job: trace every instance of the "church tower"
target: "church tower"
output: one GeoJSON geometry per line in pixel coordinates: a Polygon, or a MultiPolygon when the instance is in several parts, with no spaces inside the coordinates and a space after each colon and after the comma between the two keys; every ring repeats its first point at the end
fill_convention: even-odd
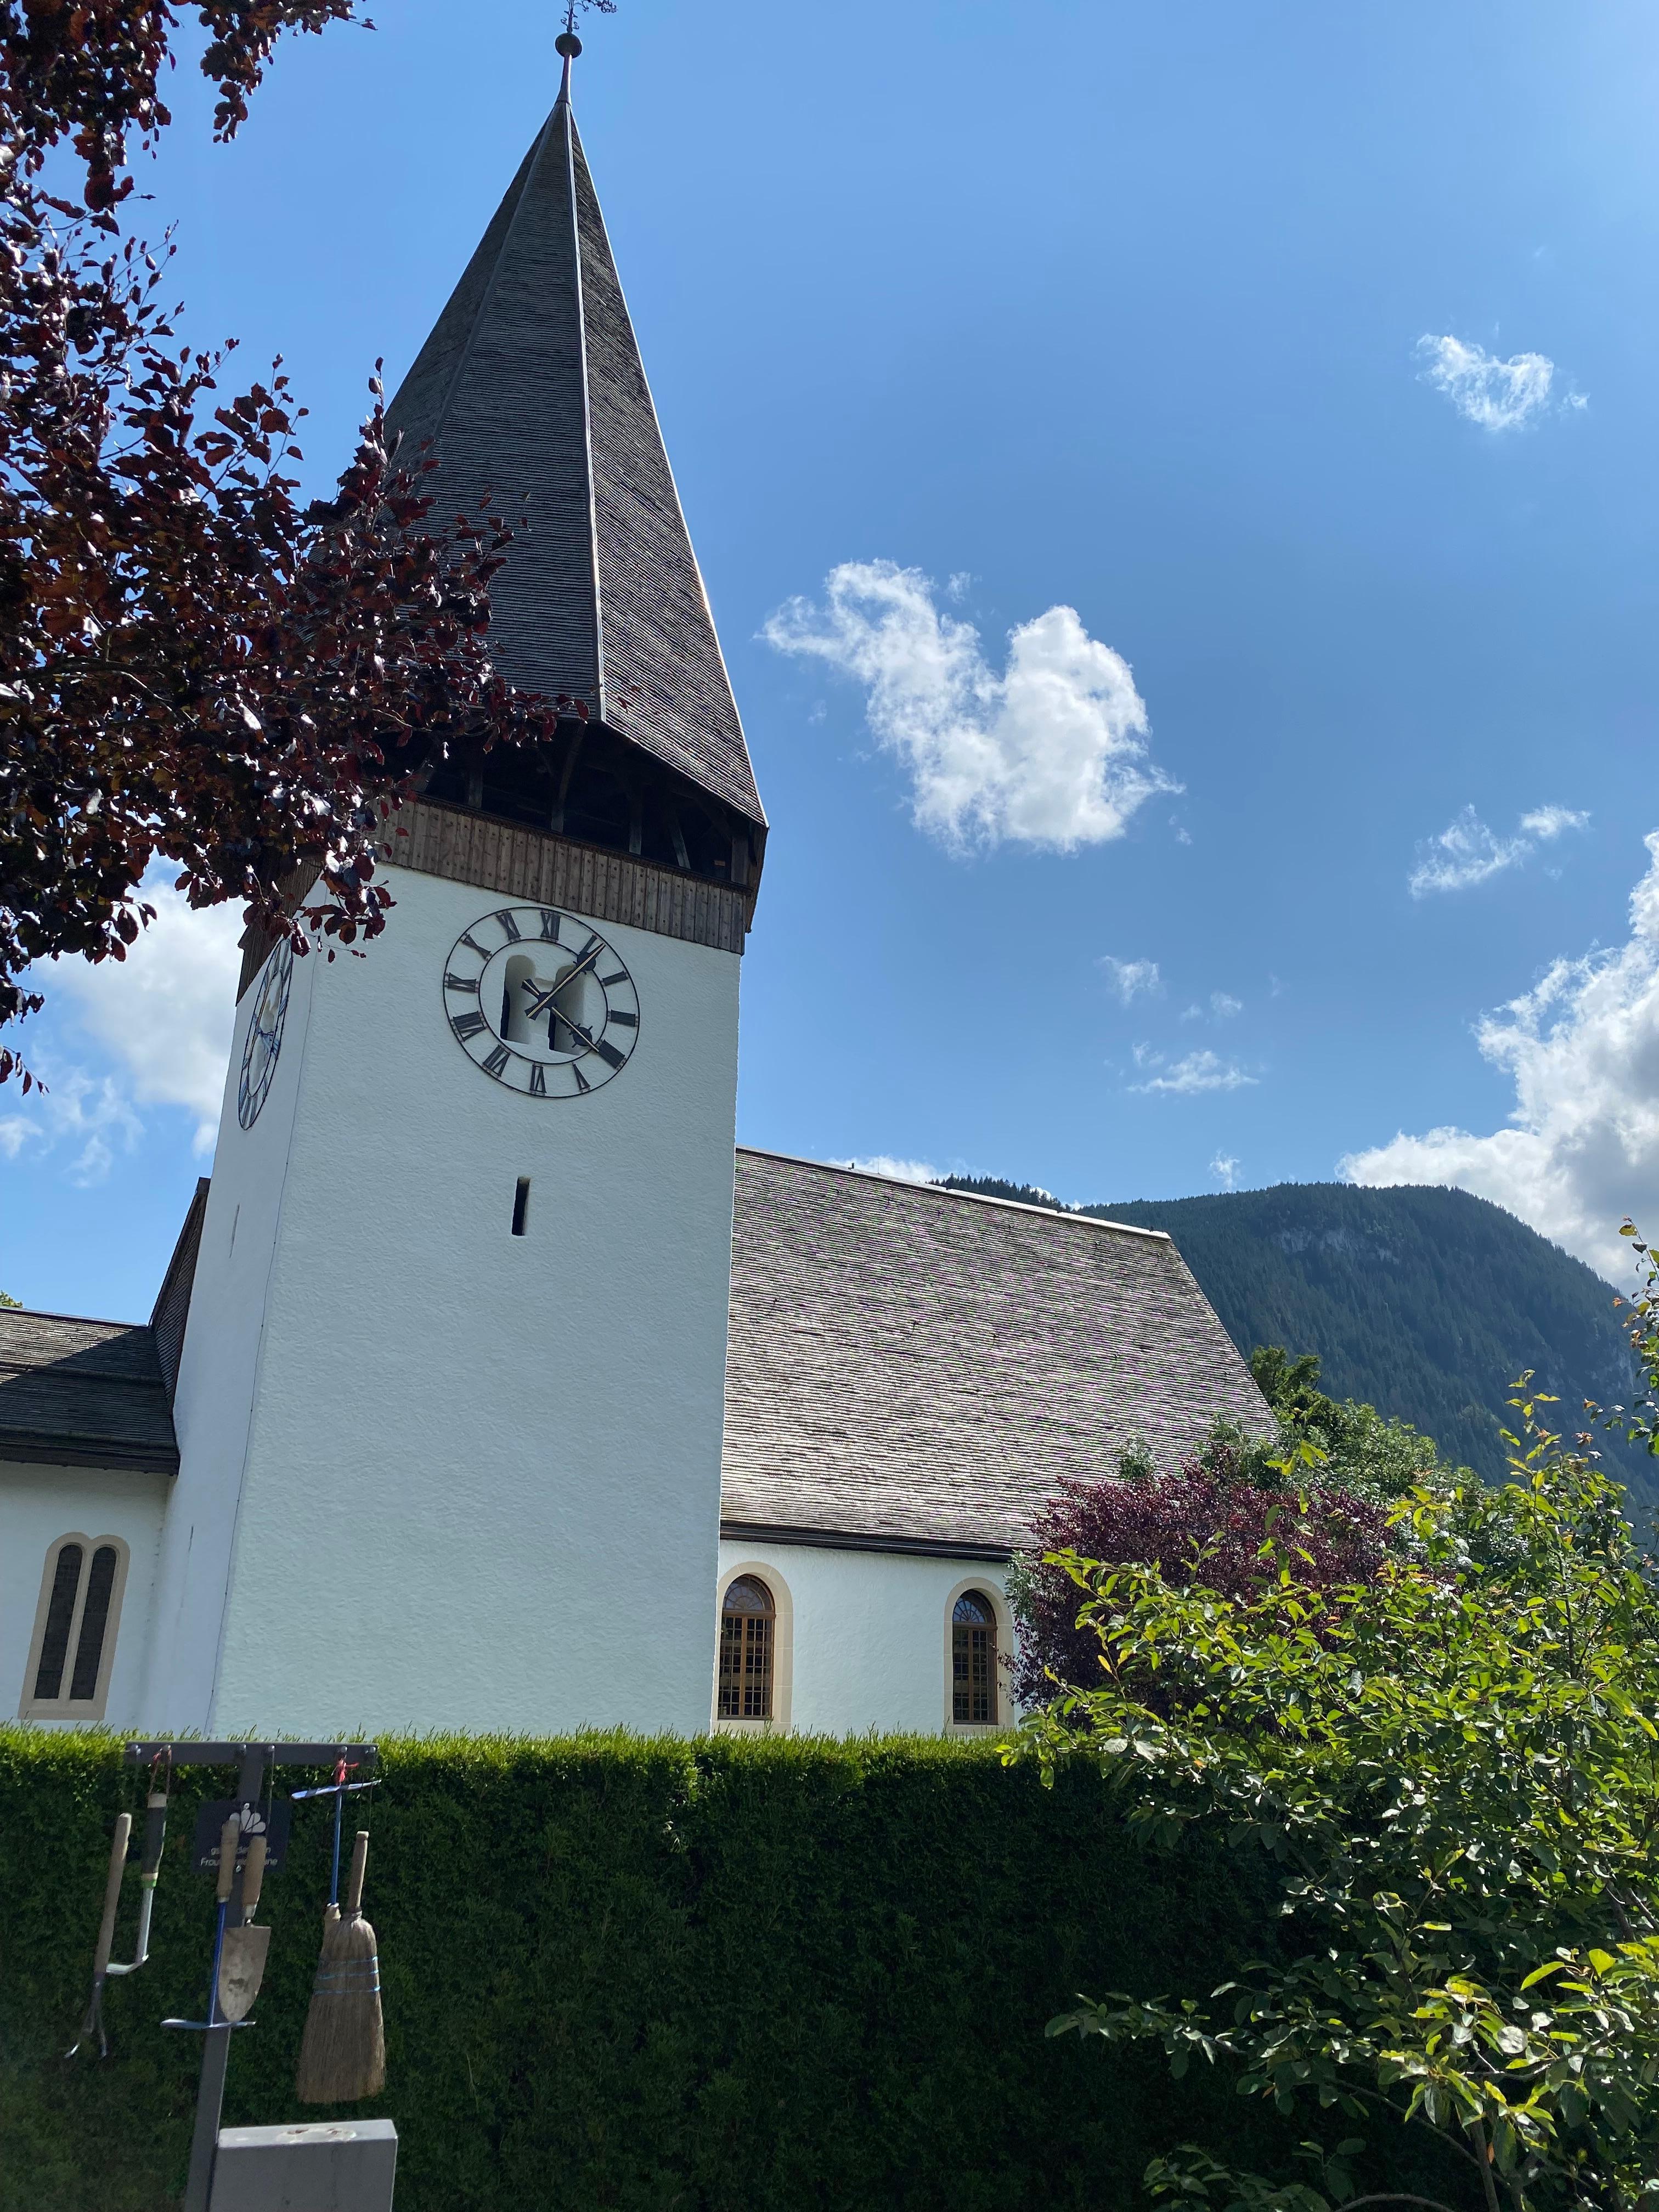
{"type": "Polygon", "coordinates": [[[408,454],[434,453],[435,514],[527,506],[493,594],[497,661],[515,684],[570,704],[551,744],[445,763],[396,822],[389,927],[361,960],[249,954],[176,1385],[180,1470],[164,1527],[143,1707],[152,1726],[307,1735],[356,1728],[702,1729],[709,1716],[731,1243],[739,969],[766,830],[738,715],[571,108],[569,33],[560,96],[389,411],[408,454]]]}

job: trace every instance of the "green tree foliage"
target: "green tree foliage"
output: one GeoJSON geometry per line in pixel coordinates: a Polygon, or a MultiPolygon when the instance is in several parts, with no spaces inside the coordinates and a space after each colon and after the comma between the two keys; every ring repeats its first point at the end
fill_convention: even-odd
{"type": "MultiPolygon", "coordinates": [[[[1080,1760],[1104,1771],[1133,1824],[1154,1841],[1212,1834],[1269,1869],[1280,1894],[1280,1935],[1255,1962],[1201,2002],[1137,1990],[1082,2000],[1048,2032],[1162,2045],[1177,2078],[1199,2060],[1307,2125],[1303,2171],[1235,2171],[1218,2142],[1172,2145],[1146,2171],[1154,2197],[1218,2212],[1327,2212],[1338,2204],[1394,2202],[1496,2212],[1633,2212],[1659,2198],[1659,1588],[1622,1515],[1619,1488],[1540,1425],[1540,1397],[1522,1396],[1507,1486],[1418,1485],[1394,1510],[1402,1541],[1371,1578],[1336,1592],[1310,1578],[1293,1542],[1269,1543],[1257,1589],[1229,1595],[1145,1567],[1065,1558],[1101,1650],[1097,1686],[1032,1717],[1009,1757],[1036,1761],[1046,1778],[1080,1760]],[[1354,2161],[1379,2130],[1432,2140],[1443,2163],[1431,2194],[1356,2190],[1354,2161]]],[[[1279,1379],[1310,1400],[1318,1378],[1287,1362],[1279,1379]]]]}
{"type": "Polygon", "coordinates": [[[1249,1354],[1250,1372],[1279,1424],[1279,1440],[1258,1444],[1248,1464],[1255,1480],[1281,1485],[1299,1469],[1317,1464],[1319,1482],[1378,1502],[1398,1498],[1419,1484],[1447,1481],[1469,1471],[1448,1466],[1434,1440],[1397,1416],[1383,1416],[1371,1404],[1331,1399],[1320,1387],[1322,1362],[1316,1354],[1304,1353],[1292,1359],[1280,1346],[1259,1346],[1249,1354]]]}
{"type": "Polygon", "coordinates": [[[1627,1443],[1641,1449],[1651,1460],[1659,1459],[1659,1259],[1627,1217],[1620,1232],[1630,1241],[1638,1268],[1641,1285],[1631,1301],[1617,1301],[1625,1316],[1625,1328],[1636,1370],[1642,1376],[1644,1388],[1638,1402],[1629,1407],[1616,1403],[1604,1418],[1605,1426],[1623,1435],[1627,1443]]]}

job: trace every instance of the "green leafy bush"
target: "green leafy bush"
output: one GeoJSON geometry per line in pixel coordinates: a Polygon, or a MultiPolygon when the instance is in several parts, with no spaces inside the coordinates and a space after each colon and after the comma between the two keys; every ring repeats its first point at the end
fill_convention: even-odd
{"type": "Polygon", "coordinates": [[[1507,1487],[1419,1488],[1395,1510],[1409,1544],[1345,1589],[1313,1577],[1293,1541],[1264,1550],[1261,1582],[1239,1593],[1166,1577],[1156,1567],[1066,1559],[1099,1650],[1095,1687],[1031,1718],[1021,1748],[1050,1777],[1086,1764],[1109,1779],[1128,1820],[1151,1839],[1224,1839],[1271,1876],[1280,1894],[1280,1940],[1199,2002],[1144,1977],[1050,2023],[1122,2050],[1161,2044],[1178,2078],[1199,2059],[1236,2070],[1238,2087],[1312,2124],[1340,2118],[1345,2139],[1304,2145],[1314,2172],[1262,2171],[1192,2123],[1146,2176],[1156,2197],[1218,2212],[1321,2212],[1373,2199],[1355,2159],[1411,2131],[1437,2148],[1446,2170],[1421,2199],[1455,2212],[1632,2212],[1659,2200],[1659,1586],[1623,1515],[1621,1492],[1541,1425],[1536,1400],[1522,1395],[1507,1487]]]}

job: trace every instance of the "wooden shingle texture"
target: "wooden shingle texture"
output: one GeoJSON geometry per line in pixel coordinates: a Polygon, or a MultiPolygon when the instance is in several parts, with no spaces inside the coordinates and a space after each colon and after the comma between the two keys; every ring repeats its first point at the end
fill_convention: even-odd
{"type": "Polygon", "coordinates": [[[145,1327],[0,1308],[0,1460],[176,1474],[179,1459],[167,1390],[153,1331],[145,1327]]]}
{"type": "Polygon", "coordinates": [[[506,514],[516,531],[492,590],[491,643],[503,673],[522,690],[579,700],[611,728],[758,824],[765,823],[743,732],[568,94],[563,91],[387,412],[406,466],[436,460],[422,489],[434,493],[433,525],[446,527],[456,514],[506,514]]]}
{"type": "Polygon", "coordinates": [[[1034,1513],[1062,1480],[1108,1478],[1132,1437],[1144,1437],[1160,1466],[1171,1468],[1198,1447],[1218,1414],[1265,1433],[1268,1413],[1244,1364],[1168,1237],[741,1149],[737,1170],[721,1518],[727,1530],[794,1529],[1010,1549],[1024,1541],[1034,1513]]]}

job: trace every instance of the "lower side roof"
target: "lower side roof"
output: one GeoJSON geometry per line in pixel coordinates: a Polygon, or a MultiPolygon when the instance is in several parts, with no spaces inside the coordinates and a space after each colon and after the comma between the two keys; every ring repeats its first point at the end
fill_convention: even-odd
{"type": "Polygon", "coordinates": [[[169,1399],[153,1331],[149,1328],[0,1308],[0,1460],[174,1474],[179,1463],[169,1399]]]}

